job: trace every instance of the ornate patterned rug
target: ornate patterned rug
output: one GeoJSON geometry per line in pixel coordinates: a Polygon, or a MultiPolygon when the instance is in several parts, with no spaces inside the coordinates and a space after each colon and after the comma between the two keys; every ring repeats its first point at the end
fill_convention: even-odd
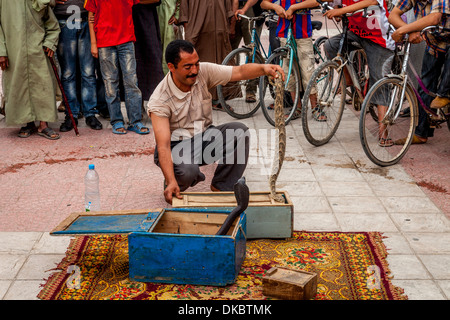
{"type": "Polygon", "coordinates": [[[381,233],[295,232],[293,238],[286,240],[247,240],[246,256],[235,284],[224,287],[165,284],[131,282],[128,278],[128,245],[126,236],[83,236],[73,239],[67,251],[66,256],[56,268],[57,272],[50,276],[37,298],[45,300],[65,300],[76,299],[85,300],[122,299],[141,300],[148,299],[161,300],[200,299],[215,300],[247,300],[270,299],[262,294],[262,278],[266,271],[275,265],[318,273],[316,300],[402,300],[407,299],[402,289],[393,285],[390,280],[389,271],[386,259],[387,254],[381,233]]]}

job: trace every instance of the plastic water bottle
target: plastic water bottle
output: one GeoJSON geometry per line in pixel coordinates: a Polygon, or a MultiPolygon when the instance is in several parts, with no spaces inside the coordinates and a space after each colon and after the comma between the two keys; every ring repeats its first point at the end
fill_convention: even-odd
{"type": "Polygon", "coordinates": [[[94,164],[90,164],[87,172],[85,176],[85,207],[86,211],[100,211],[100,204],[99,181],[99,176],[95,169],[94,164]]]}

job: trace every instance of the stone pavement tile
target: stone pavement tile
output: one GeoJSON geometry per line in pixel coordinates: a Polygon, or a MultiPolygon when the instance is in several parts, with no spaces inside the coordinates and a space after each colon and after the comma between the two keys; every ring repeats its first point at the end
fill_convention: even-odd
{"type": "Polygon", "coordinates": [[[293,202],[294,208],[295,213],[331,213],[332,211],[326,197],[322,196],[303,197],[297,196],[291,196],[291,201],[293,202]]]}
{"type": "Polygon", "coordinates": [[[408,297],[409,300],[445,300],[446,298],[441,288],[437,285],[435,281],[431,280],[397,280],[395,279],[391,281],[394,285],[404,289],[405,293],[408,297]]]}
{"type": "Polygon", "coordinates": [[[450,233],[420,233],[404,233],[406,238],[417,255],[418,254],[450,254],[450,233]]]}
{"type": "Polygon", "coordinates": [[[425,197],[414,197],[410,196],[408,197],[379,197],[380,200],[386,208],[387,211],[393,213],[437,213],[441,211],[439,209],[432,201],[425,197]]]}
{"type": "Polygon", "coordinates": [[[345,197],[341,196],[341,197],[330,196],[328,197],[330,204],[332,208],[334,213],[358,213],[363,212],[380,213],[386,211],[378,198],[373,196],[365,196],[353,197],[349,196],[345,197]]]}
{"type": "Polygon", "coordinates": [[[393,220],[399,227],[401,231],[408,232],[450,232],[450,221],[444,214],[440,213],[428,213],[424,214],[420,213],[391,213],[390,215],[393,220]]]}
{"type": "Polygon", "coordinates": [[[422,263],[415,255],[407,255],[393,254],[389,254],[387,257],[388,264],[390,269],[396,280],[414,280],[426,280],[431,279],[431,277],[422,263]]]}
{"type": "Polygon", "coordinates": [[[0,232],[0,253],[10,253],[21,254],[30,252],[33,247],[38,240],[41,236],[41,232],[0,232]]]}
{"type": "Polygon", "coordinates": [[[36,297],[42,289],[41,285],[46,283],[41,280],[15,280],[11,285],[8,290],[3,299],[4,300],[40,300],[36,297]]]}
{"type": "MultiPolygon", "coordinates": [[[[277,179],[277,189],[284,190],[288,192],[291,197],[294,196],[311,197],[322,196],[324,195],[318,183],[313,181],[309,182],[292,182],[278,181],[277,179]]],[[[269,186],[269,184],[266,185],[269,186]]]]}
{"type": "Polygon", "coordinates": [[[372,196],[373,192],[367,183],[368,182],[352,181],[345,182],[343,181],[320,181],[319,184],[322,189],[323,193],[327,196],[372,196]]]}
{"type": "Polygon", "coordinates": [[[312,165],[312,169],[317,180],[318,181],[337,181],[341,182],[354,181],[365,182],[364,179],[358,170],[351,168],[342,168],[337,165],[326,165],[321,167],[313,166],[312,165]]]}
{"type": "Polygon", "coordinates": [[[389,255],[394,254],[413,254],[413,252],[409,244],[409,243],[403,235],[402,233],[396,232],[394,233],[387,232],[383,233],[384,239],[383,238],[383,243],[385,244],[387,251],[389,255]]]}
{"type": "Polygon", "coordinates": [[[294,213],[294,230],[297,231],[341,231],[341,228],[338,223],[333,213],[294,213]]]}
{"type": "Polygon", "coordinates": [[[397,232],[398,230],[394,223],[392,221],[387,213],[335,213],[336,218],[338,222],[341,227],[342,231],[347,232],[375,231],[382,232],[397,232]]]}
{"type": "Polygon", "coordinates": [[[34,246],[30,254],[65,254],[72,238],[67,236],[51,236],[48,232],[44,232],[38,242],[34,246]]]}
{"type": "Polygon", "coordinates": [[[450,254],[445,255],[437,254],[435,255],[419,255],[419,259],[420,258],[427,269],[431,274],[434,279],[445,280],[450,280],[450,254]]]}
{"type": "Polygon", "coordinates": [[[7,280],[14,279],[19,271],[22,267],[25,262],[26,258],[26,255],[20,254],[2,254],[4,253],[0,254],[0,280],[7,280]]]}
{"type": "Polygon", "coordinates": [[[437,280],[436,282],[440,288],[441,288],[445,295],[448,301],[450,298],[450,280],[437,280]]]}
{"type": "Polygon", "coordinates": [[[52,272],[57,266],[65,256],[65,254],[36,254],[34,255],[30,255],[17,275],[16,279],[21,280],[41,280],[50,276],[52,272]]]}
{"type": "Polygon", "coordinates": [[[0,280],[0,299],[1,301],[6,294],[8,290],[12,283],[12,281],[10,280],[0,280]]]}
{"type": "Polygon", "coordinates": [[[373,190],[376,195],[382,197],[390,197],[397,196],[397,197],[414,195],[416,197],[426,197],[425,193],[421,189],[415,182],[405,182],[393,180],[387,180],[382,183],[376,182],[370,182],[369,184],[373,190]]]}

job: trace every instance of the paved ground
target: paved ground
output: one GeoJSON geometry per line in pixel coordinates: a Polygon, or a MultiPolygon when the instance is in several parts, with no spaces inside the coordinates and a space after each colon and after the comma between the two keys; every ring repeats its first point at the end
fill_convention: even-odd
{"type": "MultiPolygon", "coordinates": [[[[384,242],[389,250],[388,260],[396,285],[404,288],[410,299],[450,299],[450,246],[449,195],[449,131],[445,128],[436,131],[436,136],[425,145],[412,147],[400,164],[387,168],[378,168],[367,159],[360,145],[358,135],[358,119],[347,109],[337,133],[327,145],[317,148],[310,145],[303,136],[300,120],[293,121],[287,128],[288,141],[286,157],[276,188],[288,191],[294,203],[294,230],[323,231],[381,231],[387,237],[384,242]]],[[[107,121],[101,119],[106,129],[99,131],[91,130],[80,120],[80,136],[76,137],[73,132],[63,133],[60,141],[50,141],[35,135],[27,139],[16,138],[17,128],[6,128],[0,115],[0,182],[2,186],[0,206],[0,299],[34,299],[56,265],[64,256],[70,237],[49,237],[49,232],[71,212],[83,210],[83,178],[89,163],[95,163],[101,179],[102,210],[166,207],[162,194],[162,175],[153,162],[154,139],[152,134],[143,137],[131,132],[123,136],[113,135],[107,121]]],[[[268,190],[267,176],[264,167],[274,146],[262,142],[252,147],[251,160],[245,174],[251,191],[268,190]]],[[[252,141],[262,141],[273,133],[259,110],[252,118],[243,121],[252,129],[252,141]]],[[[204,167],[207,181],[196,186],[194,190],[207,191],[214,167],[204,167]]],[[[215,123],[234,121],[225,113],[214,112],[215,123]]],[[[51,127],[58,128],[60,123],[53,123],[51,127]]]]}

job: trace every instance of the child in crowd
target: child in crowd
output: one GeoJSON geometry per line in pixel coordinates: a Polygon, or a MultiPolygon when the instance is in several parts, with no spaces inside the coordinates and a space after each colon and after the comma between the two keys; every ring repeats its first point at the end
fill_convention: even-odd
{"type": "MultiPolygon", "coordinates": [[[[389,16],[389,22],[398,29],[391,35],[395,41],[400,42],[406,34],[409,34],[409,42],[416,43],[423,41],[419,31],[428,26],[438,25],[450,29],[450,4],[448,0],[399,0],[389,16]],[[411,9],[413,9],[417,20],[408,24],[402,20],[401,15],[411,9]]],[[[423,58],[421,74],[421,78],[426,88],[431,91],[437,93],[437,97],[433,99],[430,95],[426,94],[423,89],[419,86],[418,91],[423,101],[432,108],[440,108],[444,107],[450,103],[450,55],[449,51],[450,43],[444,38],[435,38],[435,36],[428,34],[426,37],[427,47],[423,58]]],[[[421,108],[419,108],[419,119],[412,142],[414,144],[421,144],[426,143],[429,137],[433,137],[434,133],[434,128],[430,128],[427,113],[421,108]]],[[[398,139],[394,144],[404,144],[407,139],[398,139]]],[[[441,36],[448,35],[449,34],[444,32],[441,36]]]]}
{"type": "MultiPolygon", "coordinates": [[[[338,8],[327,11],[324,15],[330,19],[374,5],[378,5],[380,10],[379,13],[366,18],[360,13],[349,17],[348,46],[349,51],[358,49],[350,44],[354,43],[358,43],[366,52],[369,71],[369,87],[371,86],[383,76],[382,70],[383,64],[393,53],[395,46],[394,41],[389,33],[388,12],[385,0],[342,0],[342,8],[338,8]]],[[[333,59],[337,54],[340,40],[343,35],[339,34],[326,41],[324,46],[326,55],[329,59],[333,59]]],[[[393,141],[389,137],[385,126],[380,124],[379,133],[379,145],[383,147],[389,147],[393,145],[393,141]]],[[[379,117],[383,117],[387,110],[387,102],[384,97],[379,96],[376,100],[378,108],[379,117]]],[[[347,87],[353,85],[346,69],[344,69],[347,87]]]]}
{"type": "Polygon", "coordinates": [[[142,124],[142,95],[138,85],[136,70],[136,63],[134,45],[135,40],[136,42],[132,14],[132,6],[140,2],[139,0],[132,0],[128,1],[118,0],[87,0],[85,6],[89,13],[89,25],[91,37],[91,51],[93,56],[99,59],[102,76],[105,84],[106,98],[110,115],[113,134],[126,134],[123,116],[121,111],[119,85],[119,68],[122,73],[125,92],[125,102],[128,119],[130,124],[127,129],[135,132],[139,134],[147,134],[151,131],[142,124]]]}
{"type": "MultiPolygon", "coordinates": [[[[287,41],[287,36],[290,23],[293,23],[293,34],[296,40],[298,59],[301,75],[303,88],[305,89],[314,71],[315,63],[312,37],[312,31],[311,16],[294,13],[297,11],[317,7],[319,3],[315,0],[306,0],[302,1],[296,0],[263,0],[261,3],[261,9],[274,10],[279,17],[276,33],[281,42],[281,46],[285,46],[287,41]]],[[[310,97],[311,105],[314,109],[317,104],[317,98],[315,88],[312,88],[310,97]]],[[[298,99],[299,103],[291,120],[298,119],[301,115],[301,99],[298,99]]],[[[326,115],[321,113],[319,121],[326,121],[326,115]]],[[[285,72],[287,75],[287,69],[288,63],[284,63],[285,72]]],[[[290,90],[293,97],[298,94],[290,90]]]]}

